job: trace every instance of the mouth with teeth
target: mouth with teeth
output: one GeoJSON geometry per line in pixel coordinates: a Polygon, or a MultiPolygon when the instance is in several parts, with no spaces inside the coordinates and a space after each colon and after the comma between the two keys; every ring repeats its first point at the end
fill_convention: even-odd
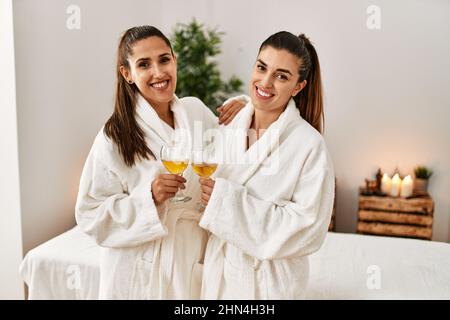
{"type": "Polygon", "coordinates": [[[269,99],[275,95],[273,94],[268,92],[262,89],[257,86],[255,86],[255,90],[256,94],[257,97],[263,100],[265,100],[269,99]]]}
{"type": "Polygon", "coordinates": [[[165,80],[163,81],[155,82],[150,84],[151,87],[158,90],[163,90],[167,88],[169,83],[169,80],[165,80]]]}

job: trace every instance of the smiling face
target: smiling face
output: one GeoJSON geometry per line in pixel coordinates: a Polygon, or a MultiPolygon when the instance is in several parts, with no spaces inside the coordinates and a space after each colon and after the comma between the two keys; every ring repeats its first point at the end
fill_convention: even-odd
{"type": "Polygon", "coordinates": [[[128,56],[129,69],[124,66],[119,67],[124,78],[129,82],[135,83],[141,94],[155,108],[168,107],[170,102],[173,98],[175,92],[177,79],[177,71],[176,58],[173,54],[170,47],[160,38],[156,36],[152,36],[145,39],[137,41],[132,48],[132,55],[128,56]]]}
{"type": "Polygon", "coordinates": [[[274,111],[282,112],[290,99],[303,89],[306,84],[306,81],[299,82],[299,76],[300,60],[294,55],[285,50],[280,49],[276,49],[270,46],[266,46],[260,52],[254,67],[250,84],[250,93],[253,105],[257,110],[273,112],[274,111]]]}

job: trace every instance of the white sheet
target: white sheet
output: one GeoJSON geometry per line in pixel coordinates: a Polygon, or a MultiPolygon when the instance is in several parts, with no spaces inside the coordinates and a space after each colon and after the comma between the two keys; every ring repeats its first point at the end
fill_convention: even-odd
{"type": "Polygon", "coordinates": [[[338,233],[328,233],[324,244],[319,251],[312,255],[310,261],[310,268],[311,276],[308,295],[308,299],[450,299],[450,244],[439,242],[400,238],[338,233]],[[380,289],[376,289],[373,281],[379,272],[380,277],[380,289]]]}
{"type": "Polygon", "coordinates": [[[91,239],[76,226],[72,229],[56,237],[29,251],[25,257],[20,267],[20,273],[23,279],[28,286],[28,299],[97,299],[98,295],[99,281],[99,274],[100,252],[99,248],[92,239],[91,239]]]}
{"type": "MultiPolygon", "coordinates": [[[[324,244],[320,250],[310,257],[310,278],[307,299],[450,299],[450,244],[420,240],[339,233],[328,233],[324,244]],[[376,289],[378,283],[380,288],[376,289]]],[[[25,257],[20,269],[21,276],[29,288],[29,299],[96,299],[98,294],[99,274],[98,276],[99,247],[76,227],[30,251],[25,257]]]]}

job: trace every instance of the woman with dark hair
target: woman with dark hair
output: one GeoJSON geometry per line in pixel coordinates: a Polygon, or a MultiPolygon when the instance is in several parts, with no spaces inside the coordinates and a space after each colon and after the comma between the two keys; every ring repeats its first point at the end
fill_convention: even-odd
{"type": "Polygon", "coordinates": [[[322,135],[324,114],[319,60],[315,48],[303,34],[298,37],[288,32],[277,32],[263,42],[259,51],[250,82],[250,101],[223,131],[235,131],[220,142],[229,162],[219,167],[215,179],[201,179],[202,201],[207,205],[199,225],[211,232],[206,251],[201,298],[212,299],[304,299],[309,271],[308,255],[319,249],[326,235],[331,216],[334,196],[334,172],[331,160],[322,135]]]}
{"type": "MultiPolygon", "coordinates": [[[[194,127],[199,125],[205,130],[216,127],[217,120],[211,111],[198,99],[193,97],[178,98],[174,95],[177,81],[177,70],[176,59],[168,39],[156,28],[149,26],[141,26],[128,29],[119,41],[117,62],[117,85],[114,112],[96,137],[83,169],[76,206],[76,220],[81,229],[90,236],[102,247],[100,267],[100,299],[184,299],[199,298],[203,255],[207,237],[206,232],[198,226],[199,213],[195,205],[200,196],[199,185],[189,167],[185,174],[186,179],[174,174],[162,174],[165,170],[161,163],[160,152],[163,145],[169,145],[175,136],[186,140],[182,143],[192,143],[194,127]],[[194,201],[178,204],[167,202],[179,189],[183,189],[194,201]]],[[[236,104],[226,111],[235,110],[242,107],[236,104]]]]}

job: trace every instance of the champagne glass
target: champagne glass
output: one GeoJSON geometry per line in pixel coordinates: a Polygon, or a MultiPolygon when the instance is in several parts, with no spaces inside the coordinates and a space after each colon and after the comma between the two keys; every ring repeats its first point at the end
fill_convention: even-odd
{"type": "MultiPolygon", "coordinates": [[[[189,149],[182,145],[171,146],[165,145],[161,149],[160,154],[161,160],[166,169],[171,173],[181,176],[187,167],[189,163],[189,149]]],[[[192,198],[189,196],[184,195],[182,191],[178,190],[174,197],[169,201],[174,202],[186,202],[191,200],[192,198]]]]}
{"type": "MultiPolygon", "coordinates": [[[[218,164],[216,150],[214,145],[211,143],[206,146],[201,150],[193,151],[192,158],[192,167],[194,172],[200,177],[204,178],[208,178],[216,171],[218,164]]],[[[202,203],[200,201],[197,205],[199,210],[204,210],[206,206],[202,203]]]]}

